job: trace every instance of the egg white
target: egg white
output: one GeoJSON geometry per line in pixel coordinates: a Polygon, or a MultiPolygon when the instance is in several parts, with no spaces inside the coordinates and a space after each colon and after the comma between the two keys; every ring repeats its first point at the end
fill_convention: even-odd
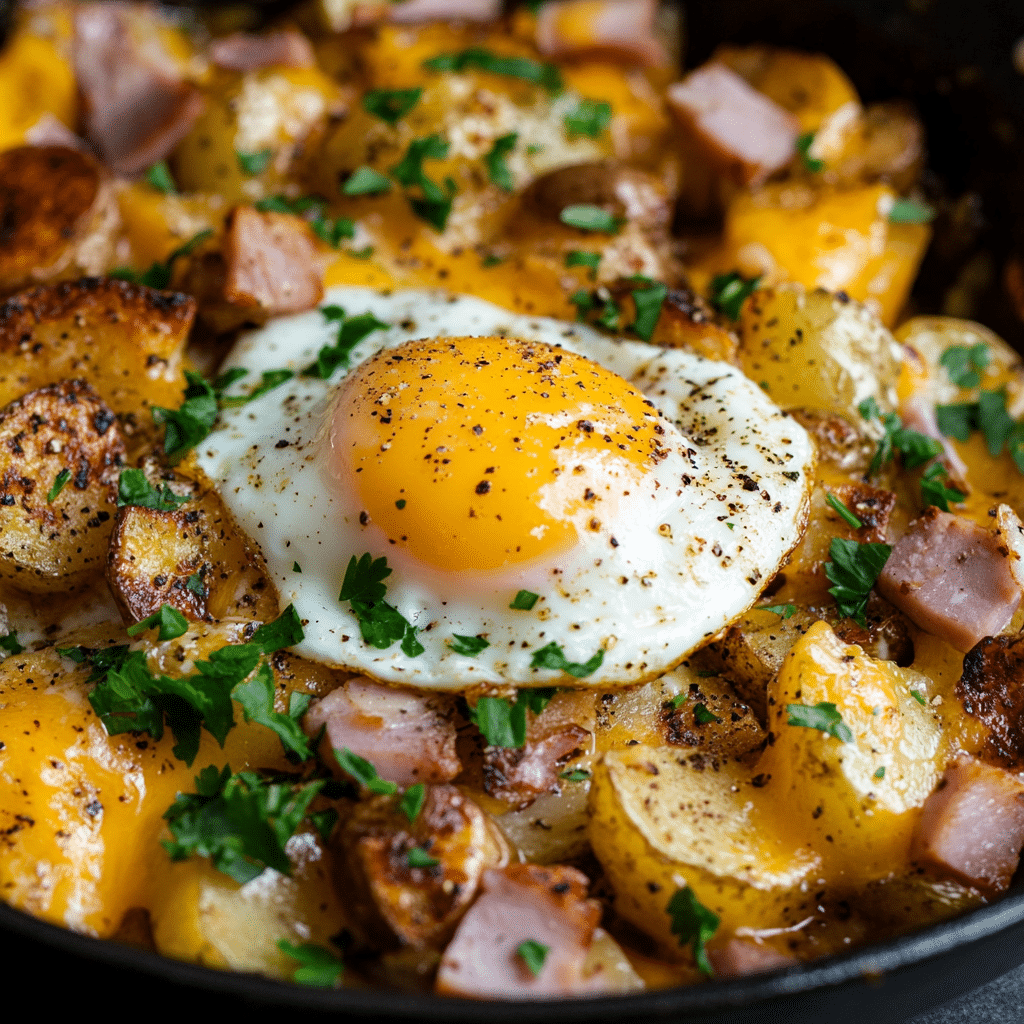
{"type": "MultiPolygon", "coordinates": [[[[368,311],[392,328],[369,335],[350,354],[353,367],[383,348],[426,337],[502,336],[557,345],[597,361],[641,390],[678,429],[688,479],[671,492],[661,487],[653,528],[617,523],[619,544],[595,551],[585,546],[553,564],[522,570],[515,585],[485,596],[453,580],[447,593],[439,591],[436,575],[395,572],[387,581],[387,599],[419,630],[424,653],[409,658],[397,643],[383,651],[364,643],[355,615],[337,598],[349,559],[368,550],[357,505],[343,509],[325,484],[321,452],[333,392],[346,371],[338,370],[330,381],[298,376],[244,406],[223,411],[216,427],[196,452],[201,469],[214,481],[241,529],[258,542],[283,604],[293,603],[305,626],[305,639],[294,649],[303,656],[383,680],[426,688],[456,690],[483,684],[550,685],[560,681],[602,687],[636,683],[665,672],[750,606],[798,541],[805,522],[814,455],[808,434],[735,367],[678,350],[606,337],[583,325],[514,314],[480,299],[432,291],[383,293],[361,288],[333,288],[323,305],[340,305],[351,317],[368,311]],[[580,681],[531,664],[533,653],[554,640],[570,662],[584,663],[602,649],[603,664],[580,681]],[[491,645],[473,657],[454,653],[448,642],[455,635],[484,636],[491,645]],[[542,595],[532,611],[515,611],[507,607],[519,585],[542,595]]],[[[337,328],[317,310],[276,319],[240,339],[225,365],[249,372],[236,388],[242,394],[266,371],[287,368],[299,373],[324,345],[335,343],[337,328]]]]}

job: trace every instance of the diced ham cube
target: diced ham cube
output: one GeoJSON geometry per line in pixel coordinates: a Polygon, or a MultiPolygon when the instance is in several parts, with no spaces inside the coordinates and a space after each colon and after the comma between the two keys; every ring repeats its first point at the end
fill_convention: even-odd
{"type": "Polygon", "coordinates": [[[740,76],[722,64],[708,63],[668,88],[667,99],[680,124],[712,167],[744,186],[757,186],[793,159],[799,132],[799,122],[792,114],[752,87],[740,76]]]}
{"type": "Polygon", "coordinates": [[[294,29],[260,34],[239,32],[213,40],[209,47],[209,58],[216,65],[222,68],[241,72],[254,71],[270,67],[307,68],[315,66],[315,56],[309,40],[301,33],[294,29]]]}
{"type": "Polygon", "coordinates": [[[452,717],[453,707],[445,696],[428,696],[381,685],[359,677],[355,677],[325,697],[312,703],[303,720],[303,727],[313,737],[326,725],[326,740],[332,750],[348,749],[373,764],[381,778],[395,782],[404,787],[419,782],[437,783],[450,781],[461,771],[461,763],[456,753],[456,728],[452,717]]]}
{"type": "Polygon", "coordinates": [[[116,3],[86,3],[74,8],[74,67],[83,102],[85,135],[115,173],[134,175],[162,159],[186,136],[206,105],[198,88],[181,80],[167,56],[159,50],[158,37],[147,38],[144,46],[133,36],[128,5],[116,3]]]}
{"type": "Polygon", "coordinates": [[[491,747],[485,753],[483,769],[485,788],[489,794],[519,809],[526,807],[540,794],[557,790],[559,783],[559,773],[564,763],[578,751],[589,748],[590,732],[578,725],[568,724],[552,730],[530,729],[538,735],[528,735],[525,745],[520,749],[491,747]]]}
{"type": "Polygon", "coordinates": [[[732,938],[725,945],[708,951],[708,955],[717,976],[732,977],[768,971],[797,964],[798,960],[770,946],[744,938],[732,938]]]}
{"type": "Polygon", "coordinates": [[[1010,566],[1010,551],[996,536],[964,517],[943,512],[932,506],[911,524],[908,531],[895,546],[876,584],[878,591],[924,630],[942,638],[962,652],[970,651],[983,637],[996,635],[1008,625],[1021,600],[1021,589],[1010,566]]]}
{"type": "Polygon", "coordinates": [[[668,61],[667,51],[655,34],[655,23],[658,11],[658,0],[556,0],[545,4],[538,11],[535,37],[537,46],[542,55],[555,59],[600,56],[648,67],[664,67],[668,61]]]}
{"type": "Polygon", "coordinates": [[[535,999],[596,992],[594,980],[584,977],[584,964],[601,914],[599,904],[586,898],[588,879],[577,870],[567,866],[542,867],[531,864],[517,864],[501,870],[489,870],[483,875],[482,893],[464,917],[442,957],[435,988],[439,994],[484,998],[535,999]],[[549,948],[535,977],[518,951],[523,943],[531,940],[549,948]]]}
{"type": "Polygon", "coordinates": [[[238,207],[230,214],[223,245],[226,274],[224,293],[226,300],[234,305],[258,307],[266,315],[300,312],[315,307],[323,295],[319,256],[307,228],[297,217],[273,212],[261,213],[250,207],[238,207]]]}
{"type": "Polygon", "coordinates": [[[1024,781],[1004,769],[984,763],[968,755],[961,755],[947,770],[939,787],[928,797],[916,830],[912,855],[916,861],[966,884],[993,892],[1005,890],[1015,872],[1024,840],[1024,781]]]}

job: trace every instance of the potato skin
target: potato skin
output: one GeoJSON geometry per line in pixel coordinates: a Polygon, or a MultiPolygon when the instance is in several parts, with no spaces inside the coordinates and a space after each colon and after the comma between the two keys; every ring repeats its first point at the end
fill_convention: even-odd
{"type": "Polygon", "coordinates": [[[126,449],[115,416],[91,386],[81,380],[65,381],[33,391],[0,410],[0,578],[28,591],[70,591],[80,588],[102,566],[116,504],[117,479],[126,449]],[[61,490],[50,500],[49,496],[62,472],[67,478],[61,490]]]}

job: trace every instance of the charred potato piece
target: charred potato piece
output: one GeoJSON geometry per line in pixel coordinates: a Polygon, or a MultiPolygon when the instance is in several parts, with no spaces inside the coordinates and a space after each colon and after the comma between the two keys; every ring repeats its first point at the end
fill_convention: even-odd
{"type": "Polygon", "coordinates": [[[106,172],[95,158],[78,150],[57,146],[20,147],[0,153],[0,239],[0,293],[7,293],[61,277],[72,277],[98,273],[109,263],[118,216],[117,208],[106,172]]]}
{"type": "Polygon", "coordinates": [[[0,577],[27,591],[77,590],[101,567],[109,538],[116,501],[117,478],[125,450],[116,417],[90,386],[82,381],[66,381],[31,392],[0,411],[0,577]]]}
{"type": "Polygon", "coordinates": [[[148,408],[154,405],[179,407],[186,382],[182,370],[183,349],[195,314],[195,301],[189,296],[155,290],[116,279],[85,278],[78,281],[46,286],[11,297],[0,305],[0,402],[5,404],[29,391],[61,379],[85,378],[115,413],[122,418],[127,431],[149,424],[148,408]]]}

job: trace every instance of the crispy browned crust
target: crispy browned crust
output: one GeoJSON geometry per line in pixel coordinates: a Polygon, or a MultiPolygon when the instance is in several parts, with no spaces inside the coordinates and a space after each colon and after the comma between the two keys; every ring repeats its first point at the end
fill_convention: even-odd
{"type": "Polygon", "coordinates": [[[488,747],[484,752],[482,770],[484,788],[488,794],[518,809],[526,808],[542,793],[559,791],[559,771],[569,761],[587,749],[591,732],[576,724],[565,724],[536,735],[530,735],[522,748],[488,747]]]}
{"type": "Polygon", "coordinates": [[[980,756],[984,761],[1016,771],[1024,770],[1024,635],[1008,636],[986,637],[965,655],[962,676],[956,687],[956,694],[967,712],[988,727],[989,734],[980,756]]]}
{"type": "Polygon", "coordinates": [[[62,145],[19,147],[0,153],[0,293],[7,293],[63,275],[99,270],[111,247],[114,218],[107,216],[114,206],[105,170],[91,155],[62,145]],[[91,233],[93,245],[86,244],[91,233]]]}
{"type": "Polygon", "coordinates": [[[92,387],[80,380],[62,382],[33,391],[0,410],[0,575],[26,591],[72,590],[85,583],[103,564],[115,507],[117,480],[125,449],[116,418],[92,387]],[[58,493],[51,497],[57,481],[62,482],[58,493]]]}
{"type": "MultiPolygon", "coordinates": [[[[685,700],[677,706],[667,701],[662,707],[659,724],[664,741],[669,745],[694,749],[694,755],[717,767],[722,761],[737,760],[752,752],[761,750],[766,740],[766,735],[751,708],[735,696],[730,685],[720,678],[710,678],[690,683],[685,700]],[[698,706],[703,706],[704,712],[698,711],[698,706]],[[711,720],[708,715],[713,715],[717,721],[711,720]]],[[[765,704],[765,696],[762,692],[761,703],[765,704]]]]}
{"type": "Polygon", "coordinates": [[[179,406],[185,385],[182,369],[182,354],[195,313],[195,300],[184,294],[160,291],[112,278],[84,278],[76,281],[44,286],[13,296],[0,304],[0,402],[5,404],[35,388],[63,379],[86,379],[118,415],[141,425],[149,424],[148,408],[152,405],[179,406]]]}

